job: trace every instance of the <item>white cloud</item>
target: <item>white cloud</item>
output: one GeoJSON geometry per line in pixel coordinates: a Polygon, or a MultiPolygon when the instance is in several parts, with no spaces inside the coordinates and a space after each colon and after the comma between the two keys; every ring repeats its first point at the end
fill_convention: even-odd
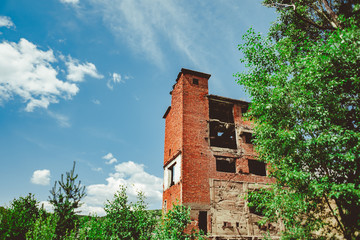
{"type": "Polygon", "coordinates": [[[42,205],[46,211],[49,212],[53,212],[54,209],[52,204],[48,201],[40,201],[40,205],[39,203],[40,208],[42,205]]]}
{"type": "Polygon", "coordinates": [[[102,208],[106,200],[112,200],[115,192],[119,190],[119,186],[122,185],[127,187],[127,193],[130,201],[135,202],[138,191],[142,191],[145,195],[150,209],[157,209],[161,208],[162,194],[162,179],[148,173],[144,169],[144,165],[135,163],[130,161],[119,164],[115,166],[115,172],[110,174],[106,180],[107,184],[96,184],[87,186],[87,195],[84,200],[85,204],[81,207],[82,213],[87,214],[90,212],[95,212],[99,215],[103,215],[105,214],[102,208]]]}
{"type": "Polygon", "coordinates": [[[54,103],[58,103],[60,98],[70,99],[78,93],[79,87],[75,82],[83,81],[84,75],[87,74],[98,79],[101,75],[97,73],[95,65],[88,63],[82,64],[76,59],[60,57],[60,59],[66,61],[69,73],[68,77],[72,82],[63,81],[58,78],[58,71],[64,71],[53,66],[57,61],[56,57],[51,49],[44,51],[38,49],[37,46],[27,40],[22,38],[19,43],[9,42],[4,42],[0,43],[0,105],[16,96],[20,96],[26,104],[25,111],[31,112],[36,108],[48,108],[49,104],[54,103]]]}
{"type": "Polygon", "coordinates": [[[15,27],[15,26],[10,17],[4,16],[0,16],[0,27],[4,27],[8,28],[15,27]]]}
{"type": "Polygon", "coordinates": [[[69,117],[66,116],[61,114],[52,112],[53,111],[48,111],[48,115],[56,120],[58,124],[62,127],[67,128],[71,126],[70,122],[69,121],[69,117]]]}
{"type": "Polygon", "coordinates": [[[67,79],[74,82],[82,82],[84,79],[84,75],[88,75],[94,78],[99,78],[97,79],[103,78],[103,76],[97,72],[96,67],[94,64],[87,62],[83,64],[79,63],[80,62],[76,59],[72,59],[69,55],[65,63],[68,69],[68,72],[67,79]]]}
{"type": "Polygon", "coordinates": [[[38,170],[34,171],[32,177],[31,176],[31,181],[33,184],[44,185],[49,185],[50,183],[50,170],[46,169],[42,169],[44,170],[38,170]]]}
{"type": "Polygon", "coordinates": [[[60,0],[61,3],[67,4],[71,4],[75,5],[79,4],[79,0],[60,0]]]}
{"type": "MultiPolygon", "coordinates": [[[[107,87],[111,90],[113,90],[113,84],[121,83],[125,83],[125,81],[123,80],[121,75],[117,73],[113,72],[115,73],[111,74],[111,79],[109,79],[107,83],[107,87]]],[[[129,79],[126,75],[125,78],[125,79],[129,79]]]]}
{"type": "Polygon", "coordinates": [[[112,164],[117,162],[117,160],[113,155],[112,153],[108,153],[108,154],[102,157],[103,159],[108,160],[104,163],[108,164],[112,164]]]}

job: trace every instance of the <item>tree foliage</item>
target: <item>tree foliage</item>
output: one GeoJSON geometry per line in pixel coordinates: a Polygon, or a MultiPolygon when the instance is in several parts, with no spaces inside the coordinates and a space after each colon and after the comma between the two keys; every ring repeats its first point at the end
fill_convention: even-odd
{"type": "Polygon", "coordinates": [[[156,223],[156,219],[153,212],[147,211],[147,205],[145,202],[145,197],[143,193],[139,191],[136,203],[129,202],[128,197],[126,193],[126,187],[120,185],[120,190],[114,194],[114,198],[112,201],[108,201],[105,205],[106,218],[111,222],[112,226],[108,230],[108,236],[115,236],[119,239],[130,240],[146,240],[150,239],[152,233],[155,227],[156,223]]]}
{"type": "Polygon", "coordinates": [[[64,181],[64,174],[61,175],[61,180],[55,182],[54,186],[50,192],[51,196],[49,198],[50,203],[54,206],[54,213],[57,214],[58,218],[56,230],[56,234],[58,238],[61,238],[69,233],[75,226],[78,217],[76,214],[76,209],[80,207],[81,203],[80,202],[82,198],[86,195],[85,190],[85,186],[81,186],[81,181],[76,182],[79,174],[75,174],[75,161],[72,169],[70,172],[66,172],[66,178],[64,181]],[[57,188],[57,184],[59,185],[57,188]]]}
{"type": "Polygon", "coordinates": [[[238,46],[245,56],[242,60],[246,65],[248,72],[236,74],[239,84],[243,84],[252,97],[251,110],[247,115],[256,122],[256,144],[260,159],[268,163],[271,168],[271,174],[277,181],[269,194],[253,193],[262,209],[266,209],[264,221],[282,219],[286,228],[282,238],[302,239],[329,237],[351,239],[360,238],[360,97],[360,5],[354,1],[266,0],[264,4],[277,8],[280,17],[273,26],[267,39],[251,29],[244,36],[245,44],[238,46]]]}
{"type": "Polygon", "coordinates": [[[25,239],[26,233],[33,228],[37,217],[38,217],[39,213],[38,203],[34,197],[30,192],[27,196],[23,197],[19,197],[18,199],[14,199],[11,203],[9,208],[3,209],[0,214],[0,239],[25,239]]]}
{"type": "Polygon", "coordinates": [[[167,212],[163,217],[161,222],[156,229],[155,233],[152,239],[155,240],[192,240],[190,239],[204,240],[206,239],[204,235],[200,232],[193,229],[192,228],[191,233],[186,233],[185,228],[191,223],[190,214],[190,208],[183,205],[174,204],[172,209],[167,212]]]}
{"type": "Polygon", "coordinates": [[[58,216],[56,214],[46,213],[45,211],[41,211],[38,217],[35,222],[33,229],[30,229],[26,234],[26,239],[29,240],[36,240],[41,239],[52,240],[57,238],[57,237],[56,233],[55,233],[58,220],[58,216]]]}

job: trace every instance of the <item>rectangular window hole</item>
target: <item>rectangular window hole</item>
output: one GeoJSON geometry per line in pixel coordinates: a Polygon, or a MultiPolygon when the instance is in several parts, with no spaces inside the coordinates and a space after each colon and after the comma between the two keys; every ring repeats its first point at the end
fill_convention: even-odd
{"type": "Polygon", "coordinates": [[[252,133],[248,132],[245,132],[241,135],[243,135],[243,139],[245,143],[250,144],[252,144],[252,140],[253,138],[252,133]]]}
{"type": "Polygon", "coordinates": [[[248,106],[245,106],[241,108],[241,111],[243,117],[244,115],[248,110],[248,106]]]}
{"type": "Polygon", "coordinates": [[[199,221],[198,225],[200,230],[202,230],[205,235],[207,234],[207,212],[205,211],[199,211],[199,221]]]}
{"type": "Polygon", "coordinates": [[[193,84],[198,85],[199,85],[199,80],[195,78],[193,78],[193,84]]]}
{"type": "Polygon", "coordinates": [[[170,186],[173,186],[175,184],[174,179],[174,168],[176,164],[173,164],[170,168],[169,166],[170,180],[170,186]]]}
{"type": "Polygon", "coordinates": [[[266,164],[263,162],[262,162],[255,160],[248,160],[249,173],[256,174],[254,175],[266,176],[266,164]]]}
{"type": "Polygon", "coordinates": [[[220,172],[224,172],[235,173],[236,171],[236,160],[233,158],[220,157],[216,157],[216,170],[220,172]]]}

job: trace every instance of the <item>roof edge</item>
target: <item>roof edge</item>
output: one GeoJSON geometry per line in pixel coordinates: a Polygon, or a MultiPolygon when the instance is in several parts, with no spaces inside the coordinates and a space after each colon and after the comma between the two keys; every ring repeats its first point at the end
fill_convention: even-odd
{"type": "Polygon", "coordinates": [[[237,103],[244,105],[248,105],[251,103],[243,100],[241,100],[233,99],[225,97],[214,95],[207,95],[208,98],[211,99],[224,101],[228,102],[237,103]]]}
{"type": "Polygon", "coordinates": [[[189,74],[199,77],[209,79],[211,76],[211,74],[209,74],[205,73],[192,70],[184,68],[181,68],[181,70],[178,75],[176,81],[177,82],[181,75],[181,73],[185,74],[189,74]]]}

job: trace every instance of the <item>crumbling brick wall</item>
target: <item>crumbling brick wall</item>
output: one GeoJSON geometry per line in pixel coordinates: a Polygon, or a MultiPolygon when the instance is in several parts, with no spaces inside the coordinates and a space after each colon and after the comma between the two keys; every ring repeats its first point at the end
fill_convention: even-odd
{"type": "MultiPolygon", "coordinates": [[[[175,173],[173,166],[176,156],[181,155],[181,173],[180,180],[169,187],[168,181],[164,186],[163,205],[165,211],[171,208],[172,203],[178,200],[180,203],[191,207],[192,225],[200,228],[219,239],[223,238],[240,239],[244,236],[251,238],[259,237],[263,231],[255,223],[260,217],[255,214],[250,213],[243,195],[251,188],[273,182],[267,175],[266,164],[257,161],[255,152],[251,141],[253,130],[252,122],[245,120],[243,116],[249,106],[247,102],[208,94],[208,80],[211,75],[182,68],[171,93],[172,97],[171,105],[164,115],[165,123],[164,170],[167,176],[175,173]]],[[[279,228],[275,225],[269,226],[275,235],[279,228]]]]}

